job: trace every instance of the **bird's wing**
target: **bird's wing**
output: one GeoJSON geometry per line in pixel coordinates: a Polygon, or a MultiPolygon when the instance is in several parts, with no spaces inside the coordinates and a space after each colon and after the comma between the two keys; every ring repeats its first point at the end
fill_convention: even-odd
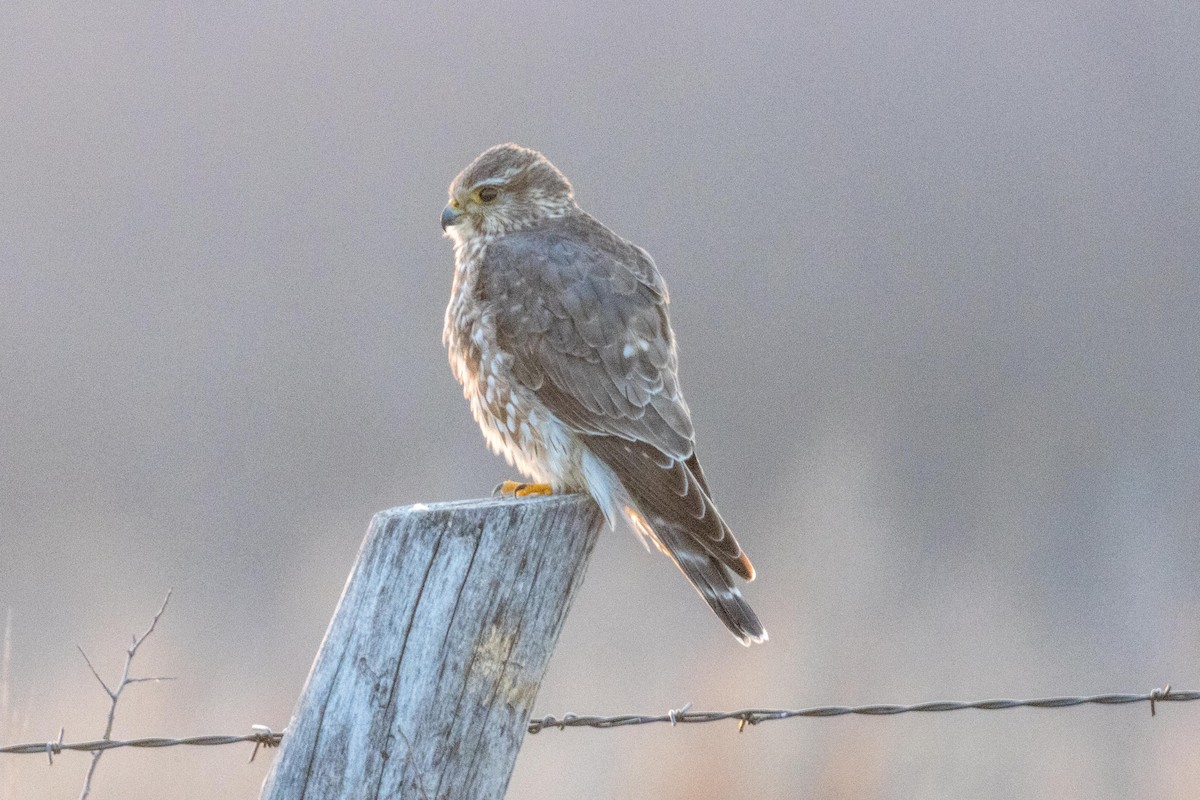
{"type": "MultiPolygon", "coordinates": [[[[713,504],[694,453],[694,431],[678,382],[676,349],[666,310],[669,295],[650,256],[588,217],[570,215],[489,243],[481,267],[481,298],[494,316],[499,346],[513,356],[513,373],[564,423],[583,436],[594,454],[614,471],[652,528],[670,525],[687,530],[694,545],[749,580],[754,570],[713,504]]],[[[683,548],[685,542],[676,536],[668,547],[683,548]]],[[[679,562],[685,552],[670,554],[679,562]]]]}
{"type": "Polygon", "coordinates": [[[686,459],[692,454],[694,434],[688,409],[678,386],[675,342],[666,315],[667,292],[649,256],[604,229],[611,241],[572,219],[503,237],[488,246],[482,268],[484,300],[492,307],[501,348],[513,354],[516,377],[532,389],[566,423],[581,432],[611,435],[649,443],[674,458],[686,459]]]}

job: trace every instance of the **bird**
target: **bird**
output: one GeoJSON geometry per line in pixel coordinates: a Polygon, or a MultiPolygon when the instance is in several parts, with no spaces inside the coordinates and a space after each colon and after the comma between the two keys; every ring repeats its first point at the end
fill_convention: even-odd
{"type": "Polygon", "coordinates": [[[766,641],[769,636],[733,579],[754,580],[756,570],[717,509],[696,453],[693,421],[679,384],[676,340],[668,316],[669,297],[666,284],[649,252],[613,232],[577,205],[572,184],[541,152],[509,142],[487,149],[453,179],[441,218],[442,231],[453,242],[454,274],[442,332],[451,367],[490,448],[532,482],[505,481],[498,489],[518,496],[584,491],[594,499],[612,528],[627,519],[636,533],[669,557],[733,635],[744,645],[766,641]]]}

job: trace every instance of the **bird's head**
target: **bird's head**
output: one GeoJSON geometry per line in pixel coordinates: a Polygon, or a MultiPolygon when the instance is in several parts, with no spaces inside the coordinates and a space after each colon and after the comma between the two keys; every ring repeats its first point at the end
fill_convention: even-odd
{"type": "Polygon", "coordinates": [[[449,189],[449,201],[440,218],[444,233],[458,243],[479,236],[493,236],[526,228],[541,220],[564,215],[575,207],[572,187],[564,175],[537,151],[514,144],[502,144],[490,148],[479,156],[454,179],[449,189]]]}

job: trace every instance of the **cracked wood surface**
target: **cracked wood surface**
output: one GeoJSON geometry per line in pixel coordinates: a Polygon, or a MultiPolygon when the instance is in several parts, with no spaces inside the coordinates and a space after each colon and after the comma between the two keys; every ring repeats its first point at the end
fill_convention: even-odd
{"type": "Polygon", "coordinates": [[[499,800],[504,795],[543,675],[604,518],[589,498],[575,495],[528,499],[493,499],[397,508],[375,515],[311,670],[261,797],[265,800],[362,800],[384,798],[499,800]]]}

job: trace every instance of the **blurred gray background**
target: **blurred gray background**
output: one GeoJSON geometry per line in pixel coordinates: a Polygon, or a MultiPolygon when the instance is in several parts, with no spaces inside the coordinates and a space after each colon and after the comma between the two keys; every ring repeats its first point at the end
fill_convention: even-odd
{"type": "MultiPolygon", "coordinates": [[[[372,512],[399,504],[480,496],[512,472],[484,449],[438,341],[453,259],[437,225],[450,179],[483,148],[510,139],[542,150],[574,181],[582,206],[653,253],[671,288],[682,373],[710,483],[761,574],[747,592],[773,637],[766,647],[739,648],[668,563],[623,532],[603,537],[537,703],[540,714],[876,703],[1200,687],[1200,6],[1193,2],[815,3],[793,4],[428,4],[3,3],[0,16],[0,620],[12,618],[0,700],[0,742],[99,737],[108,703],[74,648],[79,643],[108,677],[119,673],[129,634],[144,627],[169,586],[176,596],[134,670],[179,680],[130,689],[116,721],[116,736],[245,732],[253,722],[284,726],[372,512]]],[[[547,733],[528,739],[513,779],[511,797],[1193,798],[1200,784],[1199,708],[1184,703],[1150,716],[1145,706],[788,721],[736,732],[736,724],[547,733]]],[[[246,765],[247,748],[113,751],[100,762],[94,798],[255,798],[271,757],[246,765]]],[[[0,757],[0,797],[75,798],[88,757],[0,757]]]]}

